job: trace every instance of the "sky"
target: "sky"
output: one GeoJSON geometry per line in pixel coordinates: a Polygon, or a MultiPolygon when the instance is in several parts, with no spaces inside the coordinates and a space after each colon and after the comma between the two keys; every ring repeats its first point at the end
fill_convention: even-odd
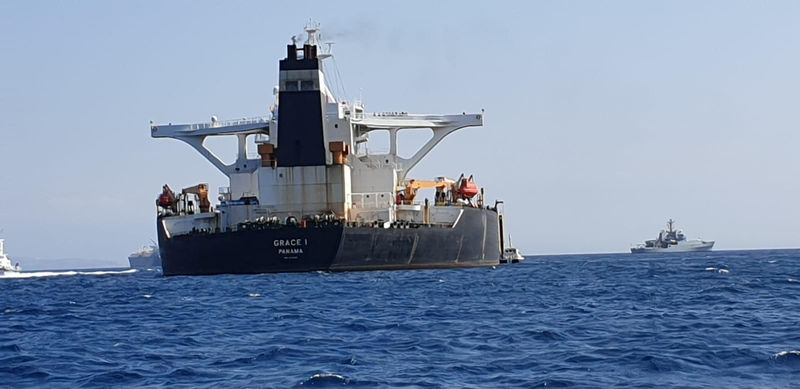
{"type": "Polygon", "coordinates": [[[465,128],[447,137],[409,175],[422,179],[471,173],[490,199],[504,199],[508,232],[524,254],[626,252],[632,244],[654,238],[671,216],[690,238],[716,239],[715,249],[799,248],[800,236],[795,228],[800,217],[800,135],[797,130],[800,95],[800,2],[788,1],[533,1],[517,2],[409,1],[386,5],[373,2],[206,2],[200,1],[80,2],[0,1],[0,235],[11,258],[25,258],[44,267],[127,266],[127,255],[155,239],[155,198],[165,182],[176,189],[207,181],[212,189],[228,185],[225,177],[190,147],[176,140],[150,138],[149,123],[190,123],[266,115],[287,45],[311,17],[321,24],[323,40],[334,41],[335,62],[344,88],[340,100],[363,99],[369,112],[454,113],[485,111],[484,127],[465,128]]]}

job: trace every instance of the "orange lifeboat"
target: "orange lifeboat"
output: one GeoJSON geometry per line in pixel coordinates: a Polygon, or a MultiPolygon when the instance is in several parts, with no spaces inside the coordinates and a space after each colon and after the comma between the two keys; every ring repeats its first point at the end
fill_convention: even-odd
{"type": "Polygon", "coordinates": [[[158,196],[157,201],[157,205],[164,208],[172,208],[175,203],[175,196],[171,189],[166,185],[164,185],[162,193],[158,196]]]}
{"type": "Polygon", "coordinates": [[[463,198],[470,199],[479,193],[479,190],[477,186],[474,182],[471,175],[469,179],[462,179],[458,190],[460,194],[463,198]]]}

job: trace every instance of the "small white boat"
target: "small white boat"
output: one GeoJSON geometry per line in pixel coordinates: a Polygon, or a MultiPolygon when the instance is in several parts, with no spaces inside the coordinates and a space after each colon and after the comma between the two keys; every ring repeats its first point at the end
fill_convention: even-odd
{"type": "Polygon", "coordinates": [[[18,263],[13,267],[10,259],[4,252],[3,245],[4,247],[4,240],[0,238],[0,276],[8,274],[18,274],[22,271],[18,263]]]}
{"type": "Polygon", "coordinates": [[[525,260],[524,256],[523,256],[518,248],[514,248],[511,240],[511,236],[509,236],[509,241],[508,246],[504,247],[501,263],[517,263],[525,260]]]}

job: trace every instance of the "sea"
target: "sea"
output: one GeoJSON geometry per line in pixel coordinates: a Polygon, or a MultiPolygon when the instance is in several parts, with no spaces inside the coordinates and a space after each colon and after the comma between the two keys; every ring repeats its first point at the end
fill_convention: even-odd
{"type": "Polygon", "coordinates": [[[779,388],[800,387],[800,249],[645,255],[618,254],[530,256],[522,263],[470,269],[164,277],[157,271],[109,270],[34,272],[0,279],[0,387],[53,387],[288,388],[321,387],[500,388],[569,387],[594,388],[616,387],[779,388]]]}

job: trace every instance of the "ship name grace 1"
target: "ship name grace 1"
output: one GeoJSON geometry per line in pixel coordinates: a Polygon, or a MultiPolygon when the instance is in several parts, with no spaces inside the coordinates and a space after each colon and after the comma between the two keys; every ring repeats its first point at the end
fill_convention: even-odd
{"type": "Polygon", "coordinates": [[[278,254],[303,254],[303,247],[308,245],[308,239],[304,238],[295,238],[293,239],[276,239],[273,241],[273,245],[277,250],[278,254]]]}

